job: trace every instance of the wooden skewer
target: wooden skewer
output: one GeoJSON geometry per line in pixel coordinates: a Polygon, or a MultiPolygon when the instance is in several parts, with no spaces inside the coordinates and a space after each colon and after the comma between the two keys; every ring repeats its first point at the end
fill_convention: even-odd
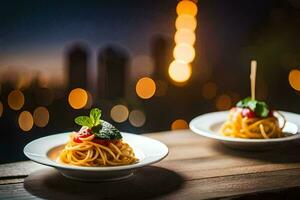
{"type": "Polygon", "coordinates": [[[251,87],[251,99],[254,100],[255,100],[255,88],[256,76],[257,62],[256,60],[252,60],[251,63],[251,71],[250,75],[251,87]]]}

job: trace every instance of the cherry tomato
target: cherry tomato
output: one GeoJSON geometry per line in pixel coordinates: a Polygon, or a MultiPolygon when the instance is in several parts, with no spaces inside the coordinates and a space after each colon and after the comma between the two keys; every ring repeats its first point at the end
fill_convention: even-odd
{"type": "Polygon", "coordinates": [[[274,117],[274,110],[270,110],[268,116],[270,117],[274,117]]]}
{"type": "Polygon", "coordinates": [[[251,109],[247,108],[243,108],[242,112],[242,116],[244,117],[251,118],[257,117],[255,115],[255,111],[254,113],[251,109]]]}
{"type": "Polygon", "coordinates": [[[73,141],[77,143],[82,143],[82,142],[78,136],[77,136],[75,137],[74,137],[73,141]]]}
{"type": "Polygon", "coordinates": [[[86,138],[92,135],[92,133],[88,133],[90,132],[86,133],[80,134],[77,136],[80,138],[86,138]]]}
{"type": "Polygon", "coordinates": [[[73,141],[78,143],[82,143],[83,142],[79,139],[81,138],[85,138],[91,136],[92,134],[89,129],[87,129],[83,131],[78,133],[74,138],[73,141]]]}

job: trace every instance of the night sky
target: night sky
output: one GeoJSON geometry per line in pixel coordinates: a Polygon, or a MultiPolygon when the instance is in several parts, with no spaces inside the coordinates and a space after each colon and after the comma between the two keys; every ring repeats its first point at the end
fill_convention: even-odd
{"type": "Polygon", "coordinates": [[[92,49],[96,50],[102,46],[109,43],[117,43],[128,49],[132,53],[144,54],[148,52],[148,44],[152,34],[157,33],[173,34],[173,20],[175,16],[174,10],[176,6],[175,2],[168,0],[162,4],[157,1],[154,3],[150,1],[90,1],[87,3],[84,1],[9,1],[2,3],[0,10],[0,66],[5,67],[8,65],[24,65],[28,67],[43,70],[47,69],[54,73],[62,68],[62,57],[64,47],[74,41],[83,41],[90,45],[92,49]]]}
{"type": "MultiPolygon", "coordinates": [[[[26,0],[28,1],[2,1],[0,9],[0,73],[10,68],[23,69],[32,69],[41,71],[48,76],[63,79],[64,48],[75,41],[85,41],[90,47],[94,55],[100,48],[107,44],[114,43],[122,46],[127,49],[132,56],[142,54],[149,54],[149,44],[152,36],[156,34],[163,34],[172,39],[175,31],[174,24],[176,16],[175,12],[177,1],[173,0],[136,1],[38,1],[26,0]]],[[[270,12],[273,8],[298,6],[296,1],[271,0],[235,1],[211,0],[198,2],[199,12],[197,17],[198,21],[197,33],[195,71],[200,66],[208,63],[217,69],[223,66],[239,65],[238,59],[239,53],[243,47],[248,45],[253,36],[268,19],[270,12]]],[[[96,68],[94,63],[90,73],[94,73],[96,68]]]]}

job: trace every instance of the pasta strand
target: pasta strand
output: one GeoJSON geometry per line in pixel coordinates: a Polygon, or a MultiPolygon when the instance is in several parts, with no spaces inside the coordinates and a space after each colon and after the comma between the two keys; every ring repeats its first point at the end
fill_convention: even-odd
{"type": "Polygon", "coordinates": [[[282,130],[286,122],[285,118],[282,114],[278,113],[281,118],[283,119],[283,123],[282,127],[279,126],[278,119],[275,117],[259,118],[251,118],[243,117],[241,113],[242,112],[237,111],[233,109],[233,110],[230,111],[228,119],[222,126],[220,130],[221,133],[226,136],[233,137],[241,138],[258,139],[264,139],[280,137],[284,137],[282,130]]]}
{"type": "Polygon", "coordinates": [[[79,143],[74,141],[75,134],[77,133],[73,133],[69,136],[69,140],[62,152],[60,154],[58,158],[59,161],[68,164],[82,166],[89,166],[93,167],[106,166],[111,166],[131,164],[136,162],[139,160],[135,156],[132,148],[126,143],[120,140],[115,143],[111,142],[106,145],[99,144],[92,141],[95,137],[94,135],[84,138],[79,139],[83,142],[79,143]]]}

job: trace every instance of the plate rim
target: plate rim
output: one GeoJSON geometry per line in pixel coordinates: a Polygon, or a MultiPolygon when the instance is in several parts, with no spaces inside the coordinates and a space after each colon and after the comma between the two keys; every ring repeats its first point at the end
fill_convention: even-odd
{"type": "MultiPolygon", "coordinates": [[[[236,138],[213,134],[210,131],[196,128],[196,124],[199,123],[200,118],[204,118],[208,116],[208,115],[225,114],[229,112],[229,110],[225,110],[227,111],[220,111],[205,113],[196,117],[191,120],[189,124],[189,128],[195,133],[197,134],[205,137],[214,139],[225,142],[229,142],[250,143],[277,143],[289,141],[293,140],[298,139],[300,138],[300,131],[299,133],[300,128],[299,124],[296,124],[298,128],[298,129],[297,133],[291,136],[279,138],[261,139],[256,139],[236,138]]],[[[300,120],[300,114],[280,110],[278,112],[282,113],[284,115],[297,115],[299,118],[299,122],[300,120]]]]}
{"type": "MultiPolygon", "coordinates": [[[[27,151],[30,146],[33,145],[41,140],[41,141],[46,139],[50,137],[55,137],[64,135],[67,136],[72,132],[62,132],[64,133],[60,133],[42,137],[34,140],[25,145],[24,149],[23,147],[23,152],[26,157],[32,161],[43,165],[52,167],[63,170],[85,171],[88,172],[88,171],[92,171],[96,172],[97,171],[101,172],[110,171],[114,171],[133,170],[139,168],[156,163],[162,160],[167,157],[169,153],[169,149],[167,145],[160,141],[155,139],[149,138],[149,137],[126,132],[122,132],[120,133],[124,136],[125,135],[129,136],[138,137],[154,142],[160,145],[164,150],[161,156],[157,159],[151,161],[145,162],[140,162],[128,165],[111,166],[93,167],[78,166],[72,165],[65,165],[54,161],[47,156],[47,154],[51,149],[61,145],[65,143],[63,143],[57,144],[53,147],[46,150],[47,153],[44,155],[39,155],[42,159],[38,159],[29,152],[27,151]],[[43,159],[48,161],[49,162],[42,162],[43,159]]],[[[145,158],[142,160],[145,160],[146,156],[145,158]]],[[[144,153],[143,150],[142,153],[144,153]]]]}

